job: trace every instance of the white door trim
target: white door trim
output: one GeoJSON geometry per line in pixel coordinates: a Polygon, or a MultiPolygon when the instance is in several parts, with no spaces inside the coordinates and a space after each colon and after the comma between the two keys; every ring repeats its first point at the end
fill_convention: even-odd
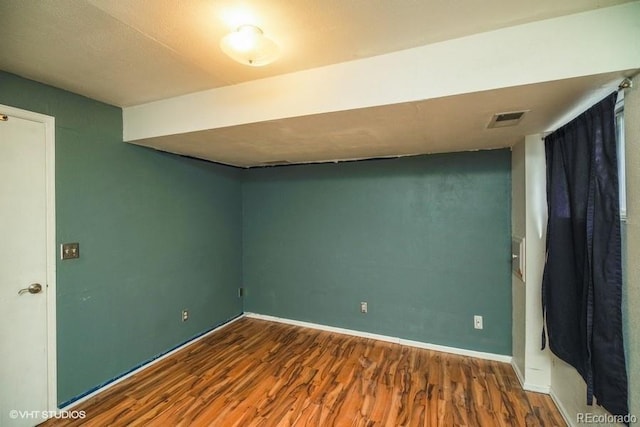
{"type": "Polygon", "coordinates": [[[56,235],[55,206],[55,118],[50,116],[0,104],[0,113],[10,116],[45,124],[45,137],[46,217],[46,267],[47,289],[46,295],[47,325],[47,370],[48,374],[47,385],[47,405],[49,410],[57,410],[57,367],[56,332],[56,264],[57,258],[56,235]]]}

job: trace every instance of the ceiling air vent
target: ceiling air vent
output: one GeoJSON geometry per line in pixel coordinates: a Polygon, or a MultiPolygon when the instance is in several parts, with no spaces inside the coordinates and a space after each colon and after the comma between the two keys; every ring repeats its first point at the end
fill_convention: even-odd
{"type": "Polygon", "coordinates": [[[487,128],[496,128],[512,126],[516,126],[522,119],[524,115],[528,110],[523,111],[507,112],[493,114],[491,120],[487,126],[487,128]]]}

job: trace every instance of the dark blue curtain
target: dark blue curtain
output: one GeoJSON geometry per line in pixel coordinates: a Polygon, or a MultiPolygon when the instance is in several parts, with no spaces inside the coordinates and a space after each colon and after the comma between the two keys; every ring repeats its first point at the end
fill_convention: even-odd
{"type": "Polygon", "coordinates": [[[577,369],[587,384],[587,404],[592,405],[594,395],[598,403],[614,415],[628,415],[627,379],[622,331],[621,308],[621,241],[615,119],[616,93],[613,93],[568,124],[545,138],[548,207],[547,256],[543,278],[543,307],[546,323],[546,338],[543,332],[543,348],[547,337],[551,352],[577,369]]]}

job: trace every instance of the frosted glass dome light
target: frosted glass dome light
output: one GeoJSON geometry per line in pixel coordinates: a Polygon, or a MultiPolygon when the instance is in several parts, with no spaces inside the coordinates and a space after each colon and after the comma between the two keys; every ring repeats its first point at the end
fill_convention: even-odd
{"type": "Polygon", "coordinates": [[[258,67],[266,65],[272,62],[277,58],[279,51],[277,44],[272,40],[265,36],[260,28],[252,25],[241,25],[237,30],[226,35],[220,42],[220,46],[223,52],[236,61],[246,65],[258,67]]]}

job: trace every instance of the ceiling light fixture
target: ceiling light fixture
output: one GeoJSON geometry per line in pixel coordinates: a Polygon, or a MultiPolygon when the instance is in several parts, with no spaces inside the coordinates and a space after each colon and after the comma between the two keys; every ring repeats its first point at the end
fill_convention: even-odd
{"type": "Polygon", "coordinates": [[[221,40],[220,45],[223,52],[236,61],[243,64],[257,67],[266,65],[274,61],[278,55],[279,49],[276,43],[272,40],[264,35],[261,29],[252,25],[242,25],[235,31],[228,34],[221,40]]]}

